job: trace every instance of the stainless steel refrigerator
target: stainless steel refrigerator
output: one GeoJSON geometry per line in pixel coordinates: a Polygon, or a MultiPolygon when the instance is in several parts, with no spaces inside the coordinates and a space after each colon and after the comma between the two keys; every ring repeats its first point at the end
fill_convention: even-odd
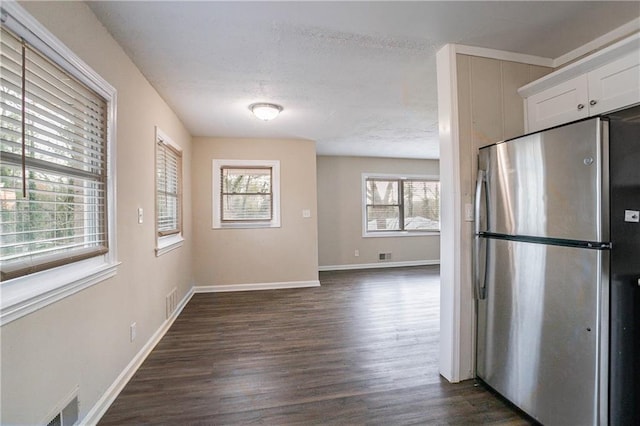
{"type": "Polygon", "coordinates": [[[476,222],[474,264],[474,281],[477,304],[476,368],[478,377],[533,418],[546,425],[617,425],[640,424],[640,106],[607,116],[592,118],[506,141],[480,149],[476,193],[476,222]]]}

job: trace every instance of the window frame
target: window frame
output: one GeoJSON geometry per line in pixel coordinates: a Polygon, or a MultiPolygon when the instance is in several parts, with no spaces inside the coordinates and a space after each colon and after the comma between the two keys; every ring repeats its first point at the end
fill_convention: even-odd
{"type": "Polygon", "coordinates": [[[156,246],[155,251],[157,257],[182,246],[184,241],[183,234],[183,153],[182,147],[176,143],[164,132],[156,125],[155,130],[154,159],[155,163],[154,167],[155,175],[155,230],[156,246]],[[159,212],[158,205],[159,199],[158,160],[158,155],[160,151],[160,145],[165,145],[166,149],[176,154],[178,164],[177,179],[178,192],[177,193],[177,228],[174,232],[166,233],[159,230],[159,212]]]}
{"type": "Polygon", "coordinates": [[[419,236],[440,235],[440,230],[405,230],[407,229],[371,231],[367,229],[368,220],[367,207],[369,206],[367,196],[367,181],[374,180],[398,181],[398,195],[399,219],[401,223],[404,222],[404,205],[403,182],[410,181],[421,181],[440,182],[439,176],[431,175],[405,174],[362,173],[361,189],[362,193],[361,205],[362,213],[362,236],[366,238],[379,237],[412,237],[419,236]]]}
{"type": "Polygon", "coordinates": [[[258,160],[214,159],[212,163],[212,229],[240,229],[263,228],[277,228],[281,226],[280,217],[280,160],[258,160]],[[221,173],[223,168],[263,169],[267,168],[271,169],[271,198],[272,208],[270,220],[227,221],[222,219],[222,184],[221,173]]]}
{"type": "Polygon", "coordinates": [[[116,180],[115,174],[116,142],[116,114],[117,94],[116,89],[112,86],[45,28],[23,8],[15,2],[4,2],[2,6],[2,24],[29,44],[52,62],[90,88],[107,101],[106,177],[105,194],[106,205],[105,214],[108,252],[85,259],[3,281],[1,285],[2,296],[0,300],[0,325],[3,325],[58,301],[88,287],[114,276],[119,262],[117,261],[115,196],[116,180]]]}

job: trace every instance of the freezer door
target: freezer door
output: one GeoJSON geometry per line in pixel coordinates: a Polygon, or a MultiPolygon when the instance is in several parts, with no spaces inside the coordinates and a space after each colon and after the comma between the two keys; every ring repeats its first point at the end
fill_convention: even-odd
{"type": "Polygon", "coordinates": [[[543,237],[581,241],[608,241],[608,226],[603,226],[604,218],[602,212],[608,210],[608,206],[603,206],[603,174],[602,163],[606,152],[601,135],[599,117],[526,136],[485,148],[480,150],[479,167],[486,171],[487,191],[487,207],[482,209],[488,216],[484,231],[502,234],[543,237]]]}
{"type": "MultiPolygon", "coordinates": [[[[485,382],[538,421],[546,425],[597,425],[599,403],[603,403],[603,394],[599,393],[599,383],[606,383],[606,368],[601,368],[607,359],[600,359],[600,304],[606,290],[601,287],[602,262],[607,253],[603,251],[493,239],[488,239],[487,298],[478,301],[477,374],[485,382]]],[[[606,387],[604,401],[606,405],[606,387]]]]}

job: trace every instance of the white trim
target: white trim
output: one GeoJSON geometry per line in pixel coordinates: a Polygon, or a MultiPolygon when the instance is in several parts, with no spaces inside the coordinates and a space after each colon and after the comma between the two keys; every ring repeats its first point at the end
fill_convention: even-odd
{"type": "Polygon", "coordinates": [[[440,326],[440,374],[450,382],[458,382],[462,379],[460,373],[462,356],[471,356],[471,348],[465,348],[465,354],[461,354],[461,329],[472,324],[461,324],[461,249],[461,232],[463,224],[461,214],[461,197],[459,137],[456,45],[447,44],[436,53],[437,73],[439,135],[440,139],[441,224],[440,255],[441,259],[440,326]]]}
{"type": "Polygon", "coordinates": [[[367,178],[392,179],[399,179],[404,180],[419,179],[426,180],[439,181],[439,175],[412,174],[392,173],[375,173],[363,172],[362,175],[363,179],[367,178]]]}
{"type": "Polygon", "coordinates": [[[110,250],[103,255],[20,277],[3,282],[0,291],[0,325],[8,323],[115,275],[117,267],[116,212],[116,144],[117,92],[114,88],[16,2],[6,0],[2,5],[2,23],[20,36],[69,73],[94,90],[107,101],[107,177],[106,188],[108,245],[110,250]]]}
{"type": "Polygon", "coordinates": [[[176,150],[182,153],[183,151],[182,147],[178,144],[163,131],[157,126],[155,126],[155,132],[156,136],[155,139],[155,143],[161,142],[172,147],[176,150]]]}
{"type": "Polygon", "coordinates": [[[181,234],[175,234],[168,236],[157,238],[158,242],[155,250],[156,254],[156,258],[183,246],[184,239],[181,234]]]}
{"type": "Polygon", "coordinates": [[[499,50],[458,44],[454,44],[452,45],[456,53],[467,55],[514,62],[547,67],[553,67],[554,60],[550,58],[499,50]]]}
{"type": "Polygon", "coordinates": [[[622,38],[640,32],[640,17],[636,17],[625,24],[579,47],[556,58],[550,58],[505,51],[487,48],[458,44],[453,44],[455,53],[488,58],[522,63],[553,68],[558,68],[592,52],[594,52],[622,38]]]}
{"type": "Polygon", "coordinates": [[[103,256],[82,261],[3,282],[0,291],[1,298],[0,326],[2,326],[74,294],[91,286],[116,275],[117,267],[120,263],[107,263],[103,261],[103,256]]]}
{"type": "Polygon", "coordinates": [[[288,289],[296,288],[319,287],[320,283],[319,280],[313,280],[311,281],[297,281],[283,282],[261,283],[232,284],[230,285],[219,285],[197,286],[193,288],[194,293],[231,292],[240,291],[254,291],[265,290],[288,289]]]}
{"type": "Polygon", "coordinates": [[[194,294],[193,287],[187,293],[178,305],[173,313],[160,327],[151,337],[113,382],[79,423],[83,425],[96,425],[100,420],[145,360],[167,332],[194,294]]]}
{"type": "Polygon", "coordinates": [[[440,260],[420,260],[416,261],[383,262],[362,264],[329,265],[323,266],[319,266],[318,270],[322,272],[323,271],[353,270],[366,269],[390,268],[401,267],[424,266],[440,265],[440,260]]]}
{"type": "Polygon", "coordinates": [[[49,424],[57,415],[61,415],[64,409],[67,405],[73,401],[73,399],[78,397],[79,385],[75,385],[73,389],[68,393],[66,397],[59,401],[55,406],[38,424],[45,425],[49,424]]]}
{"type": "Polygon", "coordinates": [[[640,17],[638,17],[625,24],[569,52],[554,59],[553,62],[552,67],[556,68],[583,56],[589,53],[597,50],[608,44],[628,35],[633,34],[638,32],[640,28],[640,17]]]}
{"type": "Polygon", "coordinates": [[[544,90],[555,86],[572,78],[582,75],[615,59],[629,53],[640,50],[640,31],[615,43],[591,55],[557,70],[518,89],[519,95],[525,98],[544,90]]]}
{"type": "Polygon", "coordinates": [[[361,236],[364,238],[385,238],[394,237],[398,238],[411,237],[421,237],[440,236],[440,231],[370,231],[365,234],[361,236]]]}
{"type": "Polygon", "coordinates": [[[262,160],[212,159],[212,229],[244,229],[267,228],[279,228],[281,225],[280,210],[280,160],[262,160]],[[222,183],[220,173],[221,168],[230,166],[237,167],[270,167],[272,170],[272,218],[270,221],[258,222],[236,223],[222,223],[219,203],[221,202],[220,197],[222,183]]]}
{"type": "Polygon", "coordinates": [[[105,80],[40,23],[14,0],[5,1],[1,3],[2,15],[2,24],[5,25],[25,40],[63,68],[104,97],[108,98],[117,91],[105,80]]]}

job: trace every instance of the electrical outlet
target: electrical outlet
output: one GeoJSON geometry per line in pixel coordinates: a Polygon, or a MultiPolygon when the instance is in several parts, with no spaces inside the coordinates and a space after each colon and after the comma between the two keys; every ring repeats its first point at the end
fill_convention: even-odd
{"type": "Polygon", "coordinates": [[[304,209],[303,208],[302,213],[303,218],[310,218],[311,216],[311,211],[308,209],[304,209]]]}
{"type": "Polygon", "coordinates": [[[357,248],[354,252],[354,256],[357,257],[359,257],[359,251],[357,248]]]}
{"type": "Polygon", "coordinates": [[[136,339],[137,335],[137,324],[136,322],[132,322],[130,326],[130,341],[132,342],[136,339]]]}
{"type": "Polygon", "coordinates": [[[143,222],[143,208],[138,208],[137,210],[138,224],[142,224],[143,222]]]}

